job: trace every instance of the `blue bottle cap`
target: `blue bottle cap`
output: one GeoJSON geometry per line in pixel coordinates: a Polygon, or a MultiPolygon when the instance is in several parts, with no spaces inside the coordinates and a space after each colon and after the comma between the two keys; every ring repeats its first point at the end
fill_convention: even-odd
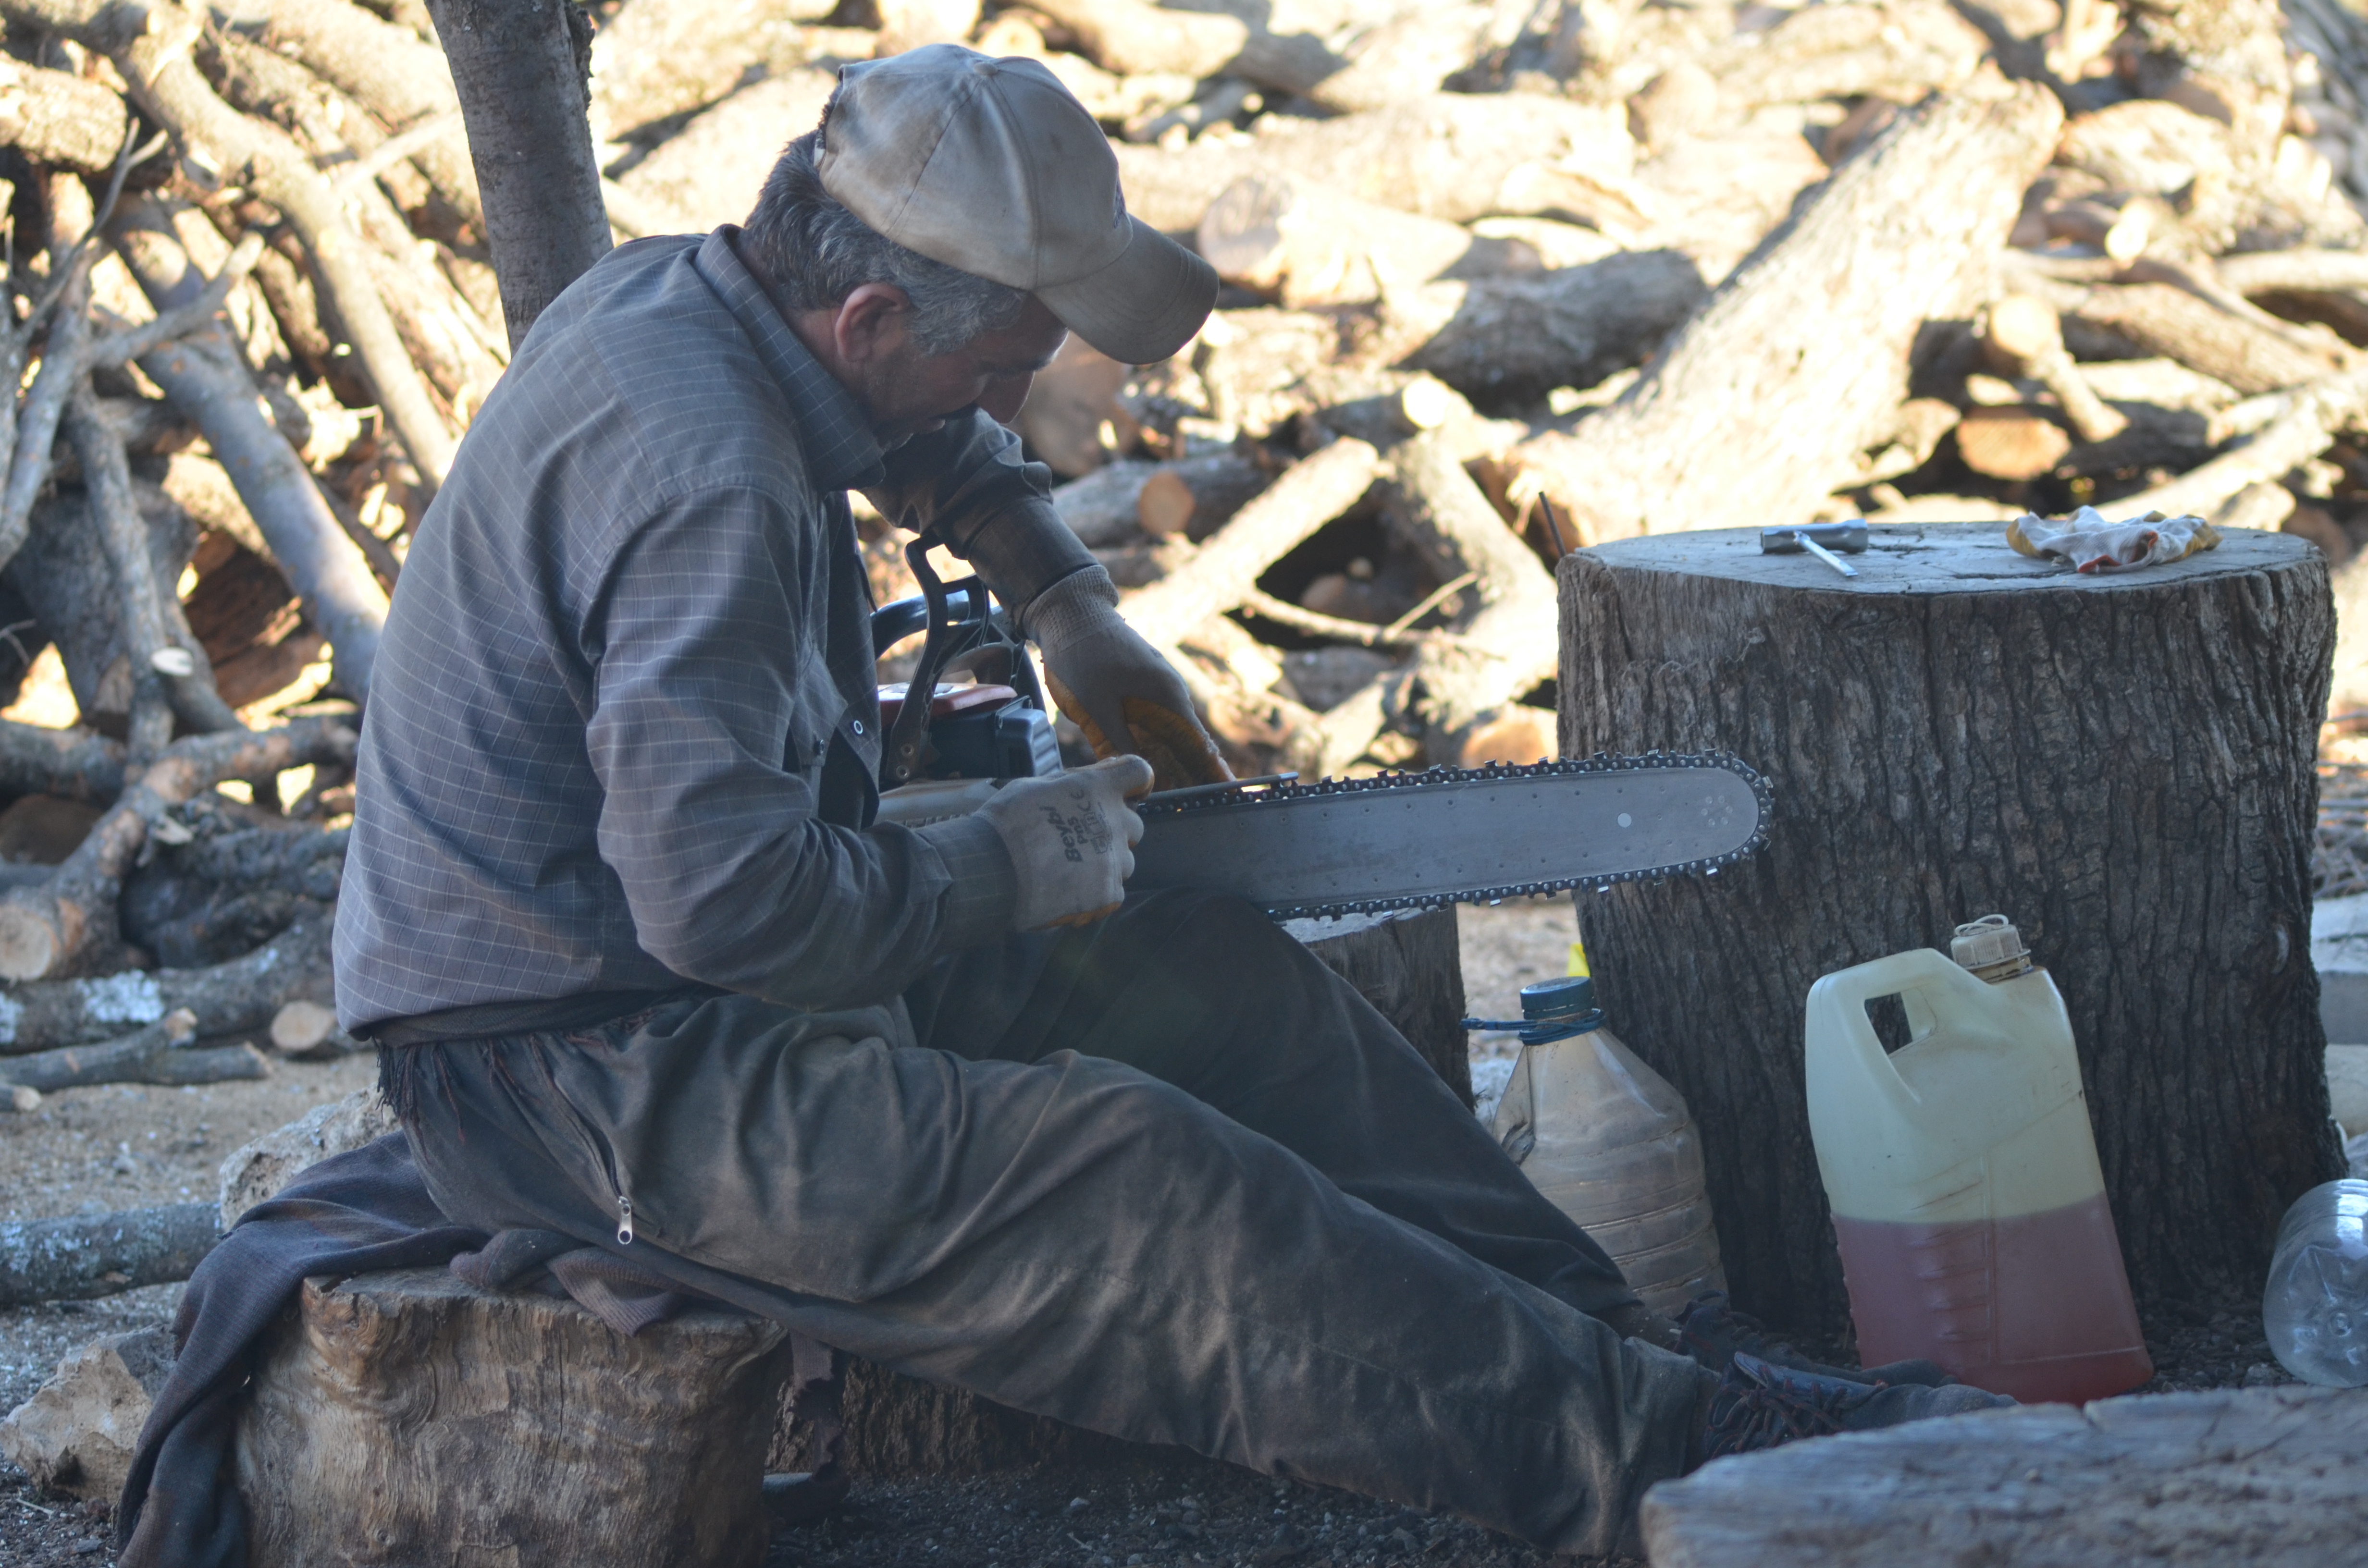
{"type": "Polygon", "coordinates": [[[1568,1019],[1590,1011],[1595,1007],[1592,979],[1586,976],[1553,978],[1525,986],[1520,991],[1523,1018],[1531,1020],[1568,1019]]]}

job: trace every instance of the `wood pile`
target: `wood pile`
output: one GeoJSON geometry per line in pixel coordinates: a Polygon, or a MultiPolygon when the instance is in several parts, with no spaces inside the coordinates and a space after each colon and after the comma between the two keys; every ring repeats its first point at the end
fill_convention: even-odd
{"type": "MultiPolygon", "coordinates": [[[[1196,244],[1227,280],[1218,312],[1170,362],[1124,368],[1073,343],[1017,420],[1069,521],[1121,584],[1129,618],[1176,658],[1237,769],[1315,772],[1534,758],[1553,751],[1553,562],[1567,549],[1642,533],[1857,514],[1896,520],[2155,506],[2304,533],[2340,558],[2367,518],[2357,429],[2368,414],[2368,26],[2332,0],[1968,0],[1643,7],[1619,0],[600,0],[573,16],[612,236],[699,230],[742,218],[780,143],[815,122],[838,64],[946,40],[1043,61],[1110,134],[1133,211],[1196,244]]],[[[355,720],[407,542],[507,356],[532,280],[491,266],[507,197],[481,192],[453,73],[426,0],[0,0],[0,193],[9,305],[0,356],[0,978],[13,983],[0,1062],[154,1029],[187,1007],[199,1049],[336,1050],[320,937],[334,898],[355,720]],[[137,1014],[76,1013],[64,987],[133,976],[149,987],[137,1014]],[[260,979],[254,957],[291,942],[303,960],[260,979]]],[[[906,591],[897,540],[864,517],[877,590],[906,591]]],[[[123,1072],[192,1070],[126,1047],[123,1072]]]]}

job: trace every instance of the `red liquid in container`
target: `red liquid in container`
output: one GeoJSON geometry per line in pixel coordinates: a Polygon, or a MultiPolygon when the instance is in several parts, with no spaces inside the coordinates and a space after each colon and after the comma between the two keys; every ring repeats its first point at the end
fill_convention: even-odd
{"type": "Polygon", "coordinates": [[[2068,1207],[2013,1219],[1926,1225],[1834,1218],[1863,1366],[1917,1358],[1933,1360],[1968,1384],[2028,1403],[2081,1403],[2126,1392],[2146,1381],[2154,1372],[2125,1285],[2111,1212],[2101,1194],[2068,1207]]]}
{"type": "Polygon", "coordinates": [[[1973,1385],[2028,1402],[2082,1402],[2129,1391],[2153,1372],[2130,1295],[2088,1117],[2076,1047],[2063,1001],[2044,971],[2033,968],[2012,925],[1995,916],[1958,928],[1954,959],[1929,949],[1900,953],[1821,978],[1807,999],[1804,1051],[1811,1131],[1841,1252],[1861,1365],[1927,1358],[1973,1385]],[[1891,1050],[1877,1037],[1865,1005],[1891,994],[1905,1010],[1911,1038],[1891,1050]]]}

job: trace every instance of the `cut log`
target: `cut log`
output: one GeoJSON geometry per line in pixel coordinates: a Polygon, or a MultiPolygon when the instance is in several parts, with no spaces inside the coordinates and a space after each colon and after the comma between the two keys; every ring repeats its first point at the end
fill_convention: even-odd
{"type": "Polygon", "coordinates": [[[133,783],[49,881],[36,889],[16,888],[0,896],[0,979],[22,981],[67,976],[92,954],[111,949],[117,937],[116,905],[121,881],[165,809],[226,778],[270,778],[285,767],[351,761],[355,741],[353,732],[328,719],[303,719],[272,731],[190,737],[176,743],[133,783]]]}
{"type": "Polygon", "coordinates": [[[1137,533],[1139,494],[1157,465],[1135,460],[1118,460],[1054,488],[1051,496],[1060,518],[1090,549],[1123,543],[1137,533]]]}
{"type": "Polygon", "coordinates": [[[120,96],[106,85],[66,72],[42,69],[12,58],[0,62],[0,145],[14,146],[33,165],[70,170],[83,176],[106,176],[113,167],[122,142],[126,108],[120,96]]]}
{"type": "Polygon", "coordinates": [[[111,1506],[125,1485],[139,1435],[174,1361],[170,1330],[159,1324],[127,1334],[103,1335],[68,1355],[31,1399],[0,1419],[0,1453],[26,1471],[42,1489],[111,1506]]]}
{"type": "Polygon", "coordinates": [[[1400,361],[1407,368],[1429,371],[1485,407],[1533,402],[1557,386],[1587,387],[1642,359],[1701,305],[1708,293],[1696,263],[1674,250],[1621,255],[1589,266],[1482,282],[1443,282],[1392,296],[1385,306],[1384,333],[1394,342],[1413,341],[1400,361]]]}
{"type": "Polygon", "coordinates": [[[1936,91],[1952,91],[1969,82],[1989,49],[1982,33],[1941,0],[1910,0],[1884,5],[1828,4],[1796,11],[1760,37],[1737,39],[1724,59],[1713,57],[1720,101],[1735,112],[1766,105],[1869,97],[1912,104],[1936,91]]]}
{"type": "MultiPolygon", "coordinates": [[[[824,20],[835,7],[834,0],[636,0],[600,27],[592,42],[592,116],[596,134],[603,141],[620,141],[646,128],[702,108],[744,86],[754,74],[775,75],[795,70],[814,56],[803,24],[824,20]]],[[[784,128],[772,140],[779,144],[805,128],[784,128]]]]}
{"type": "Polygon", "coordinates": [[[384,21],[361,6],[322,0],[271,0],[263,40],[291,54],[315,74],[370,109],[392,131],[407,132],[433,124],[445,128],[406,154],[463,221],[481,225],[484,217],[465,136],[457,118],[460,106],[442,51],[407,28],[384,21]]]}
{"type": "Polygon", "coordinates": [[[2340,432],[2368,424],[2368,370],[2355,370],[2294,390],[2281,399],[2277,415],[2246,444],[2177,478],[2116,503],[2135,517],[2155,509],[2174,517],[2192,512],[2209,516],[2225,501],[2257,483],[2280,482],[2293,469],[2328,450],[2340,432]]]}
{"type": "Polygon", "coordinates": [[[1975,407],[1954,427],[1959,451],[1966,465],[1979,474],[2008,481],[2029,480],[2051,472],[2072,449],[2072,438],[2059,425],[2041,414],[2020,407],[1975,407]]]}
{"type": "Polygon", "coordinates": [[[2207,1541],[2209,1556],[2254,1568],[2308,1568],[2346,1558],[2368,1534],[2368,1403],[2350,1390],[2277,1387],[2120,1397],[2074,1408],[2049,1404],[1834,1437],[1730,1459],[1651,1490],[1642,1505],[1642,1528],[1653,1568],[1874,1568],[1910,1561],[2014,1562],[2020,1568],[2083,1568],[2095,1562],[2176,1560],[2207,1541]]]}
{"type": "Polygon", "coordinates": [[[272,1331],[236,1421],[233,1465],[248,1521],[248,1562],[256,1568],[291,1568],[334,1561],[372,1565],[460,1562],[492,1549],[520,1567],[591,1562],[664,1562],[688,1568],[743,1568],[763,1557],[768,1536],[761,1492],[762,1468],[791,1352],[782,1326],[723,1310],[693,1309],[626,1338],[569,1300],[481,1292],[442,1268],[305,1281],[290,1319],[272,1331]]]}
{"type": "Polygon", "coordinates": [[[127,38],[119,33],[118,13],[110,7],[69,29],[82,41],[111,51],[141,108],[187,147],[199,146],[228,168],[245,170],[255,192],[282,212],[313,261],[316,282],[347,331],[356,358],[398,438],[431,486],[448,472],[455,442],[408,358],[326,179],[278,127],[238,113],[215,94],[190,56],[203,26],[196,13],[167,0],[154,0],[142,12],[143,27],[127,38]]]}
{"type": "Polygon", "coordinates": [[[0,791],[14,796],[42,794],[91,802],[110,801],[122,787],[123,763],[121,744],[83,730],[52,730],[0,719],[0,791]]]}
{"type": "Polygon", "coordinates": [[[319,1002],[298,1000],[284,1005],[274,1016],[268,1030],[273,1049],[284,1055],[302,1056],[315,1050],[338,1032],[335,1009],[319,1002]]]}
{"type": "Polygon", "coordinates": [[[1483,239],[1462,226],[1354,198],[1282,173],[1257,173],[1233,182],[1209,206],[1196,228],[1196,248],[1224,280],[1274,298],[1290,308],[1372,302],[1389,290],[1444,278],[1474,279],[1537,271],[1545,265],[1536,250],[1521,241],[1483,239]]]}
{"type": "Polygon", "coordinates": [[[309,831],[240,825],[200,795],[175,815],[176,824],[195,835],[188,842],[160,846],[150,860],[124,879],[119,913],[126,937],[174,969],[191,970],[233,960],[286,928],[301,911],[317,910],[334,902],[339,892],[347,830],[309,831]]]}
{"type": "Polygon", "coordinates": [[[2055,395],[2069,423],[2084,442],[2108,441],[2127,427],[2127,417],[2106,406],[2078,373],[2064,346],[2057,313],[2048,302],[2028,293],[2009,293],[1991,302],[1982,321],[1984,343],[2002,374],[2037,379],[2055,395]]]}
{"type": "Polygon", "coordinates": [[[468,131],[493,261],[498,275],[510,347],[516,350],[546,304],[612,247],[587,121],[590,19],[575,6],[519,7],[488,0],[429,0],[468,131]]]}
{"type": "Polygon", "coordinates": [[[1511,210],[1498,204],[1499,188],[1516,170],[1531,164],[1582,169],[1600,179],[1624,179],[1634,167],[1634,150],[1619,107],[1593,107],[1534,95],[1443,95],[1322,121],[1274,122],[1247,144],[1205,138],[1176,151],[1116,145],[1129,211],[1156,228],[1173,233],[1192,232],[1214,199],[1236,179],[1260,171],[1280,172],[1381,205],[1458,223],[1511,210]]]}
{"type": "Polygon", "coordinates": [[[1255,461],[1231,453],[1219,453],[1163,465],[1145,477],[1136,499],[1136,516],[1143,531],[1153,538],[1167,539],[1181,535],[1197,543],[1205,540],[1270,484],[1273,475],[1255,461]]]}
{"type": "MultiPolygon", "coordinates": [[[[188,730],[209,733],[245,728],[220,698],[201,646],[189,632],[177,597],[170,591],[189,559],[185,549],[161,572],[154,556],[155,535],[138,506],[120,429],[102,414],[97,398],[85,389],[70,402],[64,430],[82,462],[92,522],[113,582],[116,619],[132,682],[126,766],[142,769],[172,738],[176,717],[188,730]]],[[[179,533],[193,546],[196,529],[185,523],[179,533]]]]}
{"type": "MultiPolygon", "coordinates": [[[[1133,0],[1043,0],[1036,8],[1072,32],[1086,54],[1118,74],[1169,71],[1199,78],[1229,74],[1282,92],[1312,97],[1346,64],[1317,38],[1308,33],[1278,34],[1235,16],[1172,10],[1133,0]]],[[[1365,108],[1360,104],[1330,107],[1365,108]]]]}
{"type": "Polygon", "coordinates": [[[10,1057],[0,1070],[6,1080],[46,1093],[105,1083],[152,1081],[144,1075],[152,1059],[182,1050],[197,1036],[198,1017],[186,1009],[178,1009],[122,1037],[96,1043],[10,1057]]]}
{"type": "Polygon", "coordinates": [[[1344,437],[1283,472],[1265,493],[1243,508],[1201,547],[1187,567],[1126,598],[1121,608],[1126,620],[1156,647],[1167,647],[1211,618],[1235,608],[1269,565],[1361,498],[1382,471],[1381,454],[1365,442],[1344,437]]]}
{"type": "MultiPolygon", "coordinates": [[[[356,699],[365,697],[387,609],[387,597],[359,550],[338,521],[302,460],[256,404],[253,380],[219,331],[161,347],[142,358],[141,368],[199,428],[234,485],[258,532],[302,599],[307,615],[332,644],[338,683],[356,699]]],[[[165,212],[145,203],[127,205],[111,228],[111,238],[159,310],[181,305],[200,286],[165,212]]]]}
{"type": "Polygon", "coordinates": [[[8,1076],[7,1055],[110,1039],[183,1007],[195,1013],[210,1033],[226,1034],[264,1028],[289,1001],[331,1002],[334,996],[330,953],[332,920],[324,915],[302,919],[262,946],[230,962],[206,969],[135,971],[102,978],[34,983],[13,987],[0,997],[0,1079],[8,1076]]]}
{"type": "Polygon", "coordinates": [[[0,1309],[45,1301],[94,1299],[147,1286],[184,1280],[218,1241],[213,1203],[183,1203],[97,1216],[0,1223],[0,1309]]]}
{"type": "Polygon", "coordinates": [[[2137,283],[2094,290],[2079,301],[2073,313],[2089,326],[2112,331],[2145,353],[2163,355],[2247,393],[2274,391],[2327,376],[2342,366],[2335,355],[2311,352],[2252,322],[2236,316],[2183,290],[2161,283],[2137,283]]]}
{"type": "Polygon", "coordinates": [[[1738,1304],[1793,1328],[1840,1329],[1845,1293],[1805,1119],[1799,1023],[1802,999],[1818,976],[1907,949],[1943,947],[1955,923],[1996,911],[2012,917],[2066,998],[2115,1223],[2143,1314],[2226,1290],[2257,1290],[2285,1205],[2342,1167],[2328,1117],[2317,986],[2308,962],[2316,747],[2334,632],[2324,560],[2296,536],[2237,531],[2189,561],[2118,575],[2078,575],[2014,554],[1996,524],[1878,528],[1851,580],[1810,559],[1760,555],[1755,531],[1617,542],[1563,562],[1562,753],[1726,750],[1770,772],[1777,800],[1768,848],[1718,879],[1625,885],[1579,902],[1580,926],[1609,1020],[1641,1056],[1681,1090],[1702,1130],[1726,1267],[1738,1304]],[[2078,676],[2033,665],[2031,649],[2083,649],[2078,676]]]}
{"type": "Polygon", "coordinates": [[[1574,434],[1544,433],[1520,448],[1519,460],[1587,540],[1716,526],[1744,516],[1768,520],[1808,517],[1893,423],[1906,396],[1915,346],[1930,320],[1965,319],[1989,290],[1990,262],[2019,211],[2022,190],[2049,154],[2060,116],[2053,97],[2030,85],[1938,97],[1906,114],[1804,202],[1788,226],[1726,279],[1619,403],[1582,422],[1574,434]],[[1930,193],[1945,183],[1952,199],[1934,202],[1930,193]]]}
{"type": "Polygon", "coordinates": [[[265,1134],[238,1149],[222,1162],[220,1176],[219,1224],[225,1235],[248,1210],[278,1194],[305,1171],[325,1159],[359,1148],[400,1128],[399,1121],[373,1085],[317,1108],[298,1119],[265,1134]]]}
{"type": "Polygon", "coordinates": [[[1419,723],[1427,755],[1438,761],[1460,757],[1474,732],[1538,684],[1553,676],[1554,585],[1536,557],[1508,528],[1455,457],[1433,437],[1405,441],[1390,454],[1388,517],[1393,527],[1424,553],[1440,583],[1468,576],[1477,608],[1457,625],[1455,638],[1426,641],[1407,667],[1386,677],[1395,700],[1349,699],[1325,714],[1320,770],[1338,773],[1364,753],[1380,733],[1385,717],[1419,723]]]}
{"type": "MultiPolygon", "coordinates": [[[[85,492],[65,490],[36,507],[23,547],[6,567],[7,578],[28,603],[40,606],[45,633],[55,645],[84,722],[123,733],[143,677],[162,697],[162,678],[151,669],[143,670],[122,630],[124,606],[117,574],[85,492]]],[[[188,519],[161,491],[135,489],[153,572],[176,577],[188,559],[197,531],[188,519]]],[[[159,704],[149,709],[168,731],[174,715],[159,704]]],[[[159,733],[151,731],[149,756],[135,763],[135,768],[152,759],[159,733]]]]}

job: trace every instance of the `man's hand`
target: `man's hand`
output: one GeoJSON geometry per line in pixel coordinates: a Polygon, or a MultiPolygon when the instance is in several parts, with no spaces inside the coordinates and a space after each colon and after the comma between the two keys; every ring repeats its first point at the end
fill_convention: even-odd
{"type": "Polygon", "coordinates": [[[1133,869],[1132,848],[1143,836],[1142,820],[1124,801],[1147,790],[1154,780],[1151,767],[1141,758],[1122,756],[1059,775],[1013,780],[977,813],[996,827],[1015,866],[1019,889],[1013,927],[1023,930],[1087,924],[1116,910],[1124,899],[1123,884],[1133,869]]]}
{"type": "Polygon", "coordinates": [[[1166,790],[1224,780],[1233,777],[1210,736],[1199,722],[1184,684],[1167,662],[1117,613],[1117,593],[1106,572],[1097,567],[1064,577],[1026,608],[1025,630],[1042,647],[1050,691],[1060,710],[1081,728],[1099,758],[1131,753],[1152,763],[1156,789],[1166,790]]]}

